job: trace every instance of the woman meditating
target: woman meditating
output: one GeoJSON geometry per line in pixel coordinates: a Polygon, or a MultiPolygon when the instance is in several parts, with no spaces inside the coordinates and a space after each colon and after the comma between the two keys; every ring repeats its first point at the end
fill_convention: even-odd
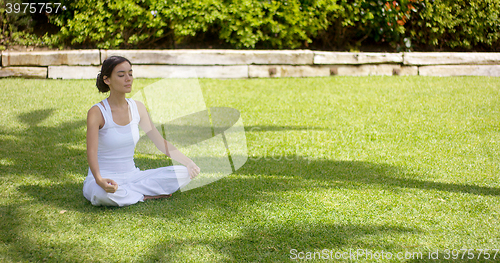
{"type": "Polygon", "coordinates": [[[113,56],[104,61],[100,73],[97,78],[97,87],[100,92],[110,92],[109,97],[91,107],[87,117],[87,156],[89,167],[88,174],[83,185],[83,196],[94,205],[117,206],[125,206],[149,199],[163,198],[167,197],[190,182],[200,171],[199,167],[191,160],[180,152],[170,143],[163,139],[151,120],[143,103],[125,97],[125,93],[131,93],[133,80],[131,64],[125,57],[113,56]],[[174,160],[182,164],[141,171],[135,165],[133,157],[136,143],[139,139],[139,125],[159,150],[174,160]]]}

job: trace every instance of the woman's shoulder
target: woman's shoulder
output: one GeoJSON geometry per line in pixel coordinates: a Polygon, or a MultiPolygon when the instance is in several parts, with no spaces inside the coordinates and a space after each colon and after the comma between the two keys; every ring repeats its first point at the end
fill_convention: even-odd
{"type": "Polygon", "coordinates": [[[147,110],[146,109],[146,108],[144,104],[140,101],[131,99],[133,101],[134,101],[137,106],[137,108],[140,113],[147,110]]]}
{"type": "Polygon", "coordinates": [[[100,109],[97,104],[95,104],[88,110],[87,119],[87,125],[89,125],[91,123],[96,123],[100,129],[103,127],[106,121],[104,115],[100,109]]]}
{"type": "Polygon", "coordinates": [[[137,106],[135,106],[139,115],[140,120],[141,120],[147,116],[147,110],[144,104],[140,101],[132,99],[129,99],[137,106]]]}
{"type": "Polygon", "coordinates": [[[93,105],[88,111],[88,115],[102,115],[102,113],[100,109],[97,105],[93,105]]]}
{"type": "Polygon", "coordinates": [[[92,112],[96,112],[100,111],[98,104],[100,104],[103,108],[104,106],[104,105],[102,101],[101,101],[97,103],[96,103],[89,108],[88,112],[90,113],[92,110],[92,112]]]}
{"type": "Polygon", "coordinates": [[[101,101],[97,103],[93,105],[92,105],[88,111],[88,116],[94,116],[102,118],[104,118],[103,110],[100,108],[106,109],[103,107],[105,107],[102,101],[101,101]],[[101,107],[99,107],[100,105],[101,107]]]}
{"type": "Polygon", "coordinates": [[[140,106],[145,107],[143,103],[140,101],[132,99],[130,99],[130,100],[135,102],[136,104],[136,105],[140,106]]]}

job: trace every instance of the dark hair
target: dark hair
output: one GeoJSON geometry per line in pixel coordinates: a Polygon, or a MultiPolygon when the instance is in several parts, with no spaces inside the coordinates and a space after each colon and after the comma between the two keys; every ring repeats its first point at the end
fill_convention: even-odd
{"type": "Polygon", "coordinates": [[[110,89],[108,85],[104,82],[103,77],[105,76],[110,77],[113,70],[116,66],[117,65],[126,61],[127,62],[131,65],[132,65],[130,61],[127,59],[123,57],[119,56],[112,56],[106,59],[105,59],[102,65],[101,70],[97,77],[96,85],[99,91],[100,92],[104,93],[109,91],[110,89]]]}

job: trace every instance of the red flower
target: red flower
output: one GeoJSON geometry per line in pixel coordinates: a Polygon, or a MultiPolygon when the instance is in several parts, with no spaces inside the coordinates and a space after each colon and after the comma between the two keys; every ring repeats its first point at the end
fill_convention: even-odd
{"type": "Polygon", "coordinates": [[[385,8],[386,10],[390,10],[391,8],[390,4],[388,3],[390,2],[386,2],[385,4],[385,8]]]}

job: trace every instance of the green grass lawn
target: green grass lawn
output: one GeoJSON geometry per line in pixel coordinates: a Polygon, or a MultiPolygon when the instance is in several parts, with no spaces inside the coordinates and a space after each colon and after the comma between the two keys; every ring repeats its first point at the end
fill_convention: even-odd
{"type": "MultiPolygon", "coordinates": [[[[374,252],[391,252],[394,259],[398,252],[421,252],[425,259],[431,251],[443,260],[450,249],[500,249],[500,78],[476,77],[444,78],[422,77],[332,77],[328,78],[215,80],[201,79],[200,83],[208,107],[231,107],[239,110],[245,125],[249,159],[236,173],[203,187],[176,194],[169,200],[153,200],[122,208],[93,207],[82,195],[82,184],[87,172],[85,137],[87,109],[107,96],[98,93],[93,80],[41,80],[1,79],[0,152],[0,262],[156,262],[245,262],[288,262],[294,255],[289,251],[320,252],[325,249],[334,253],[360,249],[374,252]]],[[[165,158],[136,154],[136,165],[142,169],[156,168],[170,162],[165,158]]],[[[135,79],[132,95],[156,80],[135,79]]],[[[371,262],[360,256],[358,262],[371,262]]],[[[406,262],[421,262],[417,258],[406,262]]]]}

